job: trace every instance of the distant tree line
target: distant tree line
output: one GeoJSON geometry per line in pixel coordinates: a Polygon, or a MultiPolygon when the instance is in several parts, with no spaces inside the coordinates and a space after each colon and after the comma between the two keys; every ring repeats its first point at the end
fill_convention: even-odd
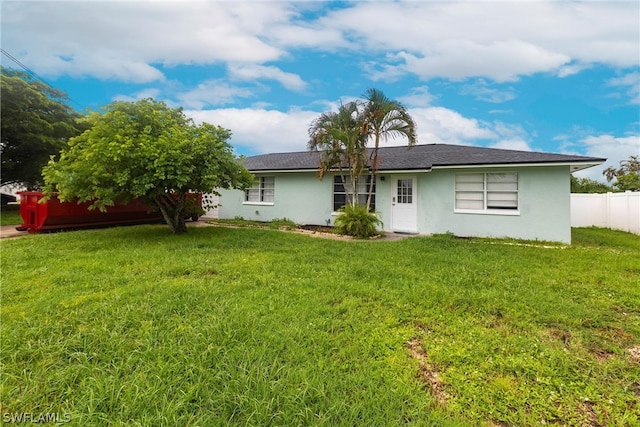
{"type": "Polygon", "coordinates": [[[621,161],[619,168],[609,167],[602,172],[608,183],[615,181],[612,185],[592,179],[588,178],[577,178],[571,174],[571,193],[604,193],[611,192],[640,191],[640,156],[632,156],[625,160],[621,161]]]}

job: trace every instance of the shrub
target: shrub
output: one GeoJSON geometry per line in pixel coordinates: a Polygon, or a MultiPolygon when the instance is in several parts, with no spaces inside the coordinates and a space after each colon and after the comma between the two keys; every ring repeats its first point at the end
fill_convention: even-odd
{"type": "Polygon", "coordinates": [[[378,217],[375,212],[370,212],[366,206],[361,206],[356,204],[355,206],[347,205],[340,210],[341,214],[336,218],[335,222],[336,232],[340,234],[353,236],[360,238],[368,238],[379,234],[377,228],[378,225],[382,225],[382,221],[378,217]]]}

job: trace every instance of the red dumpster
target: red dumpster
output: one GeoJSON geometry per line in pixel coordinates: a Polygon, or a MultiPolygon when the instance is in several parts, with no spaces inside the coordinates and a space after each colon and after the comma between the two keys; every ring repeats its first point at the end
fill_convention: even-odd
{"type": "MultiPolygon", "coordinates": [[[[54,197],[43,203],[38,202],[45,196],[41,192],[27,191],[18,193],[20,197],[20,214],[24,223],[15,229],[22,231],[27,231],[31,233],[37,233],[55,230],[99,227],[113,225],[128,225],[163,222],[160,212],[150,210],[149,206],[145,204],[139,199],[135,199],[126,205],[118,204],[108,207],[104,213],[97,209],[89,210],[90,202],[78,203],[74,201],[62,202],[54,197]]],[[[201,206],[201,193],[192,193],[188,195],[196,202],[194,211],[185,216],[197,219],[200,213],[195,213],[201,206]]]]}

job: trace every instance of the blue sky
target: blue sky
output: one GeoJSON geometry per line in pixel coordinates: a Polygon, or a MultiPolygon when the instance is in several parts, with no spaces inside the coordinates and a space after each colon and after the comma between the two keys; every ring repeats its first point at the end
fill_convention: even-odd
{"type": "MultiPolygon", "coordinates": [[[[589,169],[579,174],[602,180],[601,170],[640,152],[640,4],[636,1],[509,1],[477,1],[462,2],[408,1],[327,2],[243,1],[211,2],[1,1],[2,48],[47,82],[67,92],[76,110],[96,109],[115,100],[135,100],[149,96],[183,108],[190,117],[232,129],[232,144],[238,154],[250,155],[262,153],[305,150],[309,125],[316,116],[360,95],[373,86],[405,104],[418,124],[419,143],[446,143],[588,155],[610,159],[603,167],[589,169]]],[[[2,66],[19,67],[3,55],[2,66]]]]}

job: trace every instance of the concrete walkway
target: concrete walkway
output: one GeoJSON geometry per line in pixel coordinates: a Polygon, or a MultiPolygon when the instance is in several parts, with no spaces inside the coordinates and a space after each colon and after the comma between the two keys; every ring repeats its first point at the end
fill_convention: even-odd
{"type": "Polygon", "coordinates": [[[6,226],[0,226],[0,239],[13,238],[23,236],[28,234],[26,231],[22,232],[16,230],[16,225],[10,225],[6,226]]]}

